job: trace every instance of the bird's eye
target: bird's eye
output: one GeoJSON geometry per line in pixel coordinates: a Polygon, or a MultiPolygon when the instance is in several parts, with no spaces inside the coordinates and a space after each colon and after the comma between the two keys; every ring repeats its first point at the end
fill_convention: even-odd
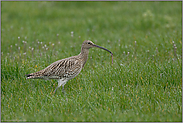
{"type": "Polygon", "coordinates": [[[89,41],[88,44],[91,44],[89,41]]]}

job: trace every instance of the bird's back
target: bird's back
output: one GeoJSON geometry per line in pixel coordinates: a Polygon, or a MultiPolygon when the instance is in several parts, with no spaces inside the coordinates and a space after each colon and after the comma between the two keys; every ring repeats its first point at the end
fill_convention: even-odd
{"type": "Polygon", "coordinates": [[[27,79],[62,79],[64,78],[68,80],[73,78],[79,74],[82,69],[82,62],[77,56],[74,56],[60,60],[57,61],[49,65],[49,66],[42,70],[34,73],[29,74],[25,75],[27,76],[27,79]]]}

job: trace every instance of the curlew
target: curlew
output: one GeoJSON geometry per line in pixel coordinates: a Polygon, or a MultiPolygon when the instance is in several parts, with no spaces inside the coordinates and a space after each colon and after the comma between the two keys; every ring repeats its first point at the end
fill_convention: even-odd
{"type": "Polygon", "coordinates": [[[28,79],[43,79],[47,80],[52,79],[57,79],[58,81],[58,85],[54,91],[54,93],[55,93],[57,89],[61,86],[62,86],[62,91],[64,94],[64,86],[68,80],[72,79],[78,75],[81,71],[85,64],[88,58],[89,49],[93,47],[101,48],[102,49],[107,51],[111,53],[112,59],[112,63],[113,61],[113,56],[112,52],[107,49],[100,46],[94,44],[92,41],[87,40],[82,43],[81,52],[79,55],[59,60],[53,63],[44,69],[37,72],[25,75],[27,78],[28,79]]]}

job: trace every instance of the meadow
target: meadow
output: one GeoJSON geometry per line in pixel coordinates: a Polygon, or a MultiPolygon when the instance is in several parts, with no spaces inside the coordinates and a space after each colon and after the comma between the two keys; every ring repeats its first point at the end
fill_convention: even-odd
{"type": "Polygon", "coordinates": [[[1,4],[1,122],[21,121],[38,122],[59,122],[86,121],[95,122],[97,121],[104,122],[153,121],[165,122],[168,121],[182,122],[182,1],[172,2],[94,2],[22,2],[11,2],[3,1],[1,4]],[[94,48],[90,49],[88,60],[84,68],[78,76],[68,82],[65,86],[66,95],[63,94],[60,87],[55,94],[51,94],[57,86],[57,80],[52,80],[48,81],[42,80],[27,80],[24,75],[38,71],[58,60],[79,54],[81,49],[81,45],[84,40],[91,40],[96,44],[106,48],[113,52],[114,64],[109,53],[100,49],[94,48]]]}

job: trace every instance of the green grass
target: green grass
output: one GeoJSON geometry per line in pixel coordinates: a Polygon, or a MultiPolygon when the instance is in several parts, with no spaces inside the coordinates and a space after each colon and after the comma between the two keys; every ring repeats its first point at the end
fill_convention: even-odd
{"type": "Polygon", "coordinates": [[[1,121],[43,121],[52,121],[56,122],[65,121],[116,121],[120,122],[125,121],[182,121],[182,24],[182,2],[7,2],[3,1],[1,4],[1,99],[1,121]],[[53,62],[57,60],[79,54],[82,42],[87,39],[91,40],[96,44],[106,48],[113,52],[114,56],[114,64],[111,64],[111,59],[110,54],[105,51],[96,48],[90,49],[89,58],[84,68],[78,76],[68,82],[65,86],[66,96],[63,95],[60,87],[54,95],[50,93],[57,87],[57,80],[44,81],[46,80],[26,80],[24,75],[41,70],[53,62]],[[70,35],[73,30],[73,37],[70,35]]]}

